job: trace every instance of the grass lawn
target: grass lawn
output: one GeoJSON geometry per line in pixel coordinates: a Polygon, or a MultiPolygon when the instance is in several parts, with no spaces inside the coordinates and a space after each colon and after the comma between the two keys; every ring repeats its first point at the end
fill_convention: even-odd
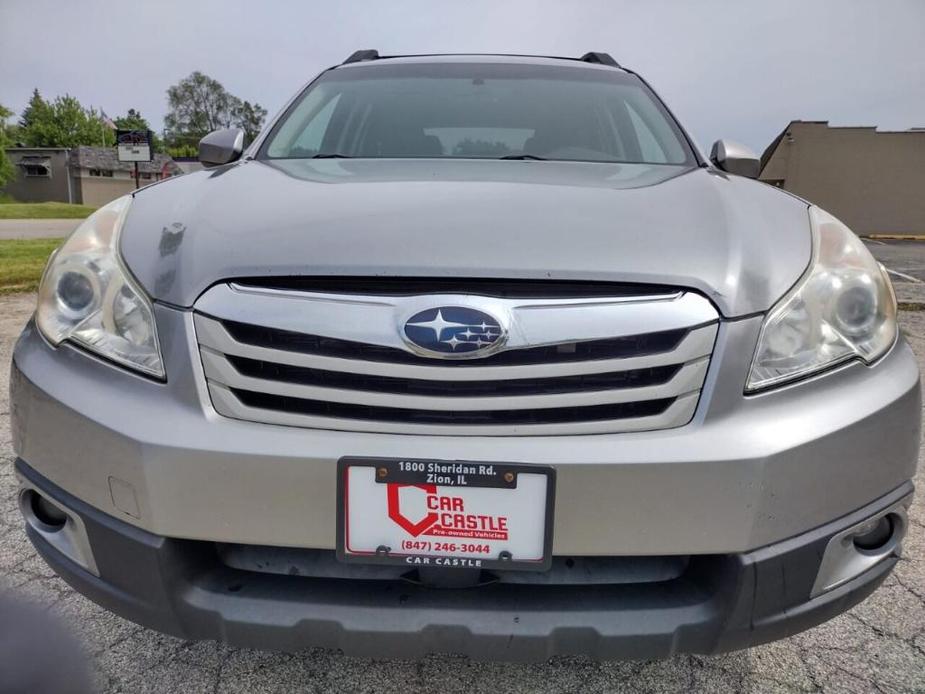
{"type": "Polygon", "coordinates": [[[18,292],[36,291],[44,267],[49,255],[61,243],[62,239],[58,238],[44,239],[0,240],[0,295],[18,292]]]}
{"type": "Polygon", "coordinates": [[[45,202],[41,203],[0,203],[0,219],[83,219],[97,209],[89,206],[55,202],[45,202]]]}

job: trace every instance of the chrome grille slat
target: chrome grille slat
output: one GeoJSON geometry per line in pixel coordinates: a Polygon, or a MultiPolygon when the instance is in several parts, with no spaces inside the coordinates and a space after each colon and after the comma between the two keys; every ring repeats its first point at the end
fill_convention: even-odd
{"type": "Polygon", "coordinates": [[[681,369],[681,363],[626,371],[607,372],[555,377],[503,380],[457,381],[399,378],[392,376],[355,374],[347,372],[326,371],[253,360],[232,355],[223,355],[239,373],[261,379],[345,389],[446,397],[547,394],[616,389],[665,384],[681,369]]]}
{"type": "Polygon", "coordinates": [[[461,295],[368,296],[355,294],[338,295],[218,284],[197,301],[194,321],[204,373],[215,410],[224,416],[270,424],[364,432],[478,435],[555,435],[654,430],[684,425],[692,418],[706,374],[718,328],[718,315],[706,298],[684,291],[653,296],[523,299],[461,295]],[[426,358],[411,352],[401,339],[400,326],[414,313],[438,305],[481,307],[505,318],[509,332],[508,343],[495,355],[463,362],[426,358]]]}
{"type": "Polygon", "coordinates": [[[323,370],[372,375],[380,375],[387,369],[387,375],[404,378],[448,381],[507,380],[530,378],[547,378],[614,371],[625,371],[685,362],[711,354],[716,332],[716,325],[712,324],[693,329],[686,335],[674,350],[637,357],[627,357],[571,362],[493,366],[477,366],[477,361],[470,362],[465,368],[448,368],[444,366],[427,366],[357,360],[302,353],[247,344],[235,341],[219,320],[196,314],[195,322],[199,343],[217,352],[263,361],[323,370]]]}
{"type": "Polygon", "coordinates": [[[214,383],[209,386],[215,410],[222,415],[247,421],[307,428],[365,432],[392,433],[396,434],[513,436],[522,435],[580,435],[584,434],[632,432],[664,429],[680,426],[690,421],[695,411],[699,393],[693,393],[677,398],[671,406],[659,415],[646,417],[551,424],[497,425],[445,425],[411,424],[400,422],[349,420],[299,414],[278,410],[272,410],[250,407],[240,402],[228,388],[214,383]]]}
{"type": "Polygon", "coordinates": [[[346,390],[260,379],[240,374],[222,355],[204,347],[201,352],[206,375],[209,381],[235,389],[303,399],[380,407],[458,411],[539,409],[636,402],[674,397],[699,390],[708,364],[707,358],[701,358],[687,364],[669,381],[663,385],[638,387],[609,390],[514,396],[448,397],[424,396],[362,390],[346,390]]]}
{"type": "Polygon", "coordinates": [[[231,389],[232,394],[245,405],[262,409],[291,412],[299,414],[340,419],[381,422],[397,422],[406,424],[467,426],[492,425],[522,426],[527,425],[545,425],[575,422],[577,412],[581,412],[580,421],[614,420],[655,416],[665,411],[673,402],[674,398],[565,408],[480,410],[442,410],[388,407],[366,404],[344,403],[287,397],[244,390],[231,389]]]}

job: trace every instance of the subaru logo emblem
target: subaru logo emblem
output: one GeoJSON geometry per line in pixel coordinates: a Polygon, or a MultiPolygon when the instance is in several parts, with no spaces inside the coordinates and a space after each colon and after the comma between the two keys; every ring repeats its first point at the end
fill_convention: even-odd
{"type": "Polygon", "coordinates": [[[473,358],[486,356],[500,348],[506,340],[507,332],[498,319],[486,312],[472,308],[456,306],[442,306],[421,311],[410,317],[403,326],[403,335],[406,341],[413,350],[424,355],[447,359],[473,358]]]}

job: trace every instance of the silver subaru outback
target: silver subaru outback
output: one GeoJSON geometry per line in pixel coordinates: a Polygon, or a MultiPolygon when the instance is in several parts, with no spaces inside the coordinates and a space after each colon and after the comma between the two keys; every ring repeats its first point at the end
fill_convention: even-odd
{"type": "Polygon", "coordinates": [[[409,658],[440,651],[501,660],[536,660],[559,654],[641,658],[736,650],[819,624],[866,598],[898,560],[917,457],[921,407],[917,363],[897,329],[895,300],[888,277],[855,235],[830,213],[755,180],[759,161],[741,145],[719,140],[706,160],[645,81],[601,52],[575,59],[485,55],[385,57],[361,50],[305,87],[245,151],[241,131],[223,130],[203,138],[199,156],[208,169],[144,188],[99,209],[70,236],[47,264],[35,313],[14,350],[11,417],[22,514],[34,548],[74,588],[123,617],[179,637],[265,648],[331,647],[356,655],[409,658]]]}

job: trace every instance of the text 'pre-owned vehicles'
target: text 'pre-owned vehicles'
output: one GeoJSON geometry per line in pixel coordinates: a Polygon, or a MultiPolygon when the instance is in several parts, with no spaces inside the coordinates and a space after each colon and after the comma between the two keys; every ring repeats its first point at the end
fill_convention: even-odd
{"type": "Polygon", "coordinates": [[[576,59],[489,55],[383,57],[361,50],[305,87],[246,150],[240,130],[219,131],[202,139],[199,158],[210,168],[141,189],[101,208],[79,227],[48,262],[34,315],[16,346],[12,371],[12,423],[21,506],[30,538],[44,559],[77,590],[128,619],[178,636],[266,648],[333,647],[355,655],[410,657],[442,651],[503,660],[536,660],[559,654],[643,658],[744,648],[808,628],[858,603],[881,583],[898,560],[919,446],[920,394],[916,362],[898,330],[890,280],[857,237],[829,213],[754,179],[759,161],[741,145],[720,140],[706,161],[646,82],[602,52],[576,59]]]}

